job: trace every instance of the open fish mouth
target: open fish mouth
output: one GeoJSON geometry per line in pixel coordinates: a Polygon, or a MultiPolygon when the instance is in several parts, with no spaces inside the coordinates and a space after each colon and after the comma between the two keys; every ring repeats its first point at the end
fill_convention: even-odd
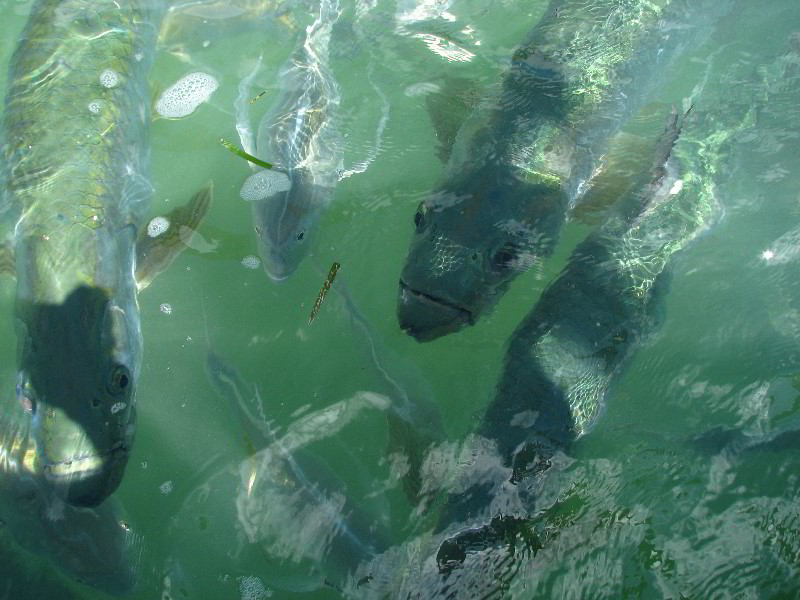
{"type": "Polygon", "coordinates": [[[67,503],[75,506],[92,507],[98,505],[115,491],[122,481],[130,450],[120,441],[105,452],[91,454],[73,459],[47,464],[44,468],[44,477],[59,497],[67,503]]]}
{"type": "Polygon", "coordinates": [[[458,330],[467,325],[473,325],[475,321],[472,312],[455,304],[427,293],[412,288],[401,279],[399,283],[398,306],[397,310],[399,323],[403,330],[419,341],[429,341],[458,330]]]}

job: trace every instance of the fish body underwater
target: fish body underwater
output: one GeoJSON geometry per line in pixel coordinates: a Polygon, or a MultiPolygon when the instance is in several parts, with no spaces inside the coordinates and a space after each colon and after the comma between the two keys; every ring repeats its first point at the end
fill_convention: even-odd
{"type": "Polygon", "coordinates": [[[630,194],[620,199],[611,218],[576,247],[563,271],[547,289],[510,338],[502,372],[495,394],[478,433],[496,442],[501,456],[513,456],[514,477],[521,480],[536,460],[568,447],[573,439],[590,430],[602,410],[605,393],[611,381],[641,341],[658,323],[657,306],[664,292],[667,260],[712,221],[713,207],[698,200],[694,191],[680,185],[680,166],[672,153],[684,120],[692,116],[674,113],[656,146],[656,158],[645,183],[634,187],[630,194]]]}
{"type": "MultiPolygon", "coordinates": [[[[17,398],[7,401],[0,415],[0,438],[3,518],[21,546],[48,556],[70,577],[115,593],[129,590],[135,584],[129,554],[130,528],[121,524],[120,509],[106,499],[120,486],[134,440],[136,390],[142,362],[142,341],[138,303],[136,274],[164,268],[181,248],[174,235],[164,234],[161,252],[153,242],[137,250],[137,240],[147,239],[144,221],[153,189],[148,180],[150,103],[147,73],[153,59],[158,28],[166,6],[155,1],[38,0],[34,5],[11,62],[2,133],[3,188],[0,200],[0,220],[5,270],[16,278],[14,320],[17,337],[17,398]]],[[[211,199],[210,185],[197,194],[183,218],[203,216],[211,199]]]]}
{"type": "Polygon", "coordinates": [[[329,66],[328,51],[332,29],[339,16],[338,0],[322,0],[318,18],[307,28],[296,49],[281,70],[279,77],[280,96],[259,123],[256,142],[256,157],[275,164],[273,170],[259,170],[245,182],[240,195],[251,202],[252,219],[257,235],[258,249],[265,270],[272,280],[284,280],[292,274],[309,252],[319,220],[331,201],[338,182],[342,159],[341,144],[332,118],[340,102],[340,92],[329,66]]]}
{"type": "Polygon", "coordinates": [[[401,328],[420,341],[428,341],[475,323],[497,303],[515,277],[553,251],[565,221],[599,166],[608,141],[642,104],[655,83],[679,51],[701,35],[727,3],[710,8],[678,0],[554,2],[516,50],[497,94],[492,94],[473,111],[458,131],[444,174],[414,215],[415,230],[400,279],[397,312],[401,328]]]}
{"type": "Polygon", "coordinates": [[[120,8],[113,3],[43,1],[36,4],[12,60],[4,115],[5,217],[17,220],[6,232],[15,257],[16,287],[15,318],[18,341],[18,398],[30,414],[36,451],[33,467],[67,503],[89,506],[98,504],[119,485],[133,440],[135,415],[134,402],[141,361],[142,344],[134,274],[135,242],[152,190],[147,178],[149,98],[146,76],[155,41],[152,29],[162,10],[155,4],[129,3],[120,8]],[[101,34],[104,44],[93,42],[101,34]]]}
{"type": "MultiPolygon", "coordinates": [[[[720,147],[738,130],[734,127],[710,135],[706,143],[703,125],[714,124],[713,118],[674,112],[656,145],[654,165],[619,200],[609,218],[574,249],[566,266],[510,337],[496,390],[474,435],[464,442],[461,457],[469,457],[467,473],[448,475],[454,483],[431,484],[431,474],[422,473],[423,490],[444,496],[434,529],[370,563],[361,566],[354,579],[373,573],[375,582],[359,589],[351,588],[351,597],[457,598],[466,597],[501,597],[519,570],[547,540],[536,532],[536,518],[549,508],[538,499],[551,470],[564,463],[574,441],[591,430],[604,409],[610,387],[646,339],[658,329],[672,259],[715,221],[721,211],[708,179],[720,169],[720,147]],[[687,128],[698,132],[686,141],[687,128]]],[[[429,457],[427,463],[443,462],[443,458],[429,457]]]]}
{"type": "MultiPolygon", "coordinates": [[[[316,411],[306,413],[280,431],[266,420],[267,410],[255,385],[245,382],[235,368],[215,352],[209,351],[206,360],[206,369],[210,382],[241,423],[247,455],[233,476],[215,480],[213,487],[222,491],[213,504],[235,505],[235,522],[231,524],[228,516],[214,518],[228,530],[220,538],[231,537],[231,530],[243,535],[250,552],[256,552],[260,564],[268,564],[271,575],[262,575],[269,584],[290,591],[302,591],[324,586],[339,588],[357,565],[374,557],[388,546],[388,536],[381,521],[374,518],[350,497],[346,485],[308,446],[335,435],[366,410],[387,410],[389,398],[369,392],[360,392],[351,397],[316,411]]],[[[203,513],[221,510],[202,504],[203,513]]]]}

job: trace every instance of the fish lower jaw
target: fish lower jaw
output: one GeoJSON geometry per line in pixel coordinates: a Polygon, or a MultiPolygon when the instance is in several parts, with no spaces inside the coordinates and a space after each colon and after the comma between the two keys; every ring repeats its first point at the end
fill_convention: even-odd
{"type": "Polygon", "coordinates": [[[285,282],[289,277],[288,275],[277,274],[265,268],[265,272],[270,280],[277,283],[285,282]]]}
{"type": "Polygon", "coordinates": [[[457,331],[466,326],[474,325],[476,320],[472,312],[448,301],[431,294],[412,288],[402,278],[399,282],[398,307],[398,319],[401,329],[420,342],[429,341],[457,331]]]}
{"type": "Polygon", "coordinates": [[[93,507],[98,505],[114,492],[121,482],[130,452],[121,442],[104,452],[84,456],[76,459],[47,464],[43,469],[44,479],[58,497],[68,504],[81,507],[93,507]]]}
{"type": "Polygon", "coordinates": [[[91,454],[74,459],[45,464],[44,469],[45,476],[49,479],[56,479],[64,477],[72,477],[101,468],[106,464],[108,458],[114,454],[125,453],[129,452],[123,447],[122,443],[119,443],[110,449],[101,453],[91,454]]]}

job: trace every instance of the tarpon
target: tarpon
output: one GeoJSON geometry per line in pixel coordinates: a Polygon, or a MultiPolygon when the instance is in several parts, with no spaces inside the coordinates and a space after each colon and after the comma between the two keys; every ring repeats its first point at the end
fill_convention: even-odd
{"type": "Polygon", "coordinates": [[[252,219],[257,236],[259,253],[266,272],[274,280],[283,280],[293,272],[308,253],[319,219],[331,201],[340,176],[342,161],[342,147],[332,120],[340,101],[340,91],[329,66],[328,53],[331,31],[339,16],[338,0],[322,0],[318,17],[307,29],[297,48],[281,69],[279,78],[280,96],[258,126],[255,156],[275,165],[272,170],[259,170],[246,181],[241,192],[242,197],[251,202],[252,219]]]}
{"type": "Polygon", "coordinates": [[[429,457],[428,465],[468,463],[468,467],[441,484],[438,470],[422,474],[423,488],[447,495],[435,529],[359,568],[352,582],[368,573],[375,575],[375,585],[350,588],[352,598],[406,597],[421,598],[492,597],[508,587],[523,563],[547,541],[535,529],[535,518],[548,508],[538,498],[544,479],[556,465],[563,464],[574,441],[591,430],[605,406],[609,389],[641,344],[660,325],[662,300],[672,260],[714,222],[720,211],[710,177],[720,169],[720,149],[741,127],[719,128],[709,114],[681,116],[675,111],[659,139],[652,168],[618,200],[609,219],[575,248],[566,266],[511,336],[495,393],[475,434],[453,458],[429,457]],[[697,136],[686,141],[677,138],[682,127],[696,129],[697,136]]]}
{"type": "Polygon", "coordinates": [[[459,131],[443,176],[429,196],[420,204],[414,218],[415,231],[399,282],[398,317],[401,327],[418,340],[430,340],[472,324],[495,305],[515,277],[552,252],[564,222],[599,166],[609,139],[641,105],[657,78],[679,51],[727,2],[701,6],[684,0],[570,2],[554,2],[513,55],[499,90],[474,110],[459,131]]]}
{"type": "Polygon", "coordinates": [[[236,492],[220,480],[215,481],[214,488],[224,490],[219,501],[225,504],[235,503],[236,525],[248,543],[263,550],[261,557],[273,565],[274,577],[266,577],[270,584],[296,591],[328,585],[338,588],[357,565],[375,556],[388,546],[383,524],[355,507],[344,483],[330,471],[323,461],[307,450],[309,445],[335,435],[366,409],[386,410],[391,402],[384,396],[369,392],[358,392],[351,398],[303,415],[280,432],[267,419],[267,414],[257,387],[244,381],[236,369],[212,351],[207,354],[206,368],[211,383],[237,417],[241,426],[247,457],[240,464],[234,476],[236,492]]]}
{"type": "MultiPolygon", "coordinates": [[[[64,571],[105,588],[110,574],[100,557],[114,555],[106,549],[97,553],[100,564],[91,564],[92,548],[103,549],[102,533],[83,537],[86,566],[73,565],[80,538],[79,522],[109,522],[109,509],[84,512],[78,507],[97,507],[120,485],[133,442],[135,427],[135,399],[143,352],[136,290],[146,285],[154,272],[164,268],[184,246],[183,240],[209,209],[211,185],[200,191],[188,206],[168,214],[168,231],[156,234],[143,227],[153,189],[148,181],[150,100],[146,76],[153,57],[156,33],[164,8],[160,2],[91,2],[84,0],[40,0],[36,2],[12,59],[3,120],[4,187],[1,202],[3,268],[17,278],[14,317],[18,341],[16,407],[4,407],[0,424],[3,460],[0,478],[9,503],[35,521],[62,516],[61,530],[75,536],[71,544],[58,545],[58,535],[46,549],[64,571]],[[67,509],[51,513],[63,502],[67,509]]],[[[85,533],[101,529],[93,524],[85,533]]]]}
{"type": "Polygon", "coordinates": [[[514,456],[515,477],[521,478],[537,457],[567,448],[571,440],[589,430],[601,412],[605,394],[611,380],[655,323],[668,259],[711,222],[715,207],[700,201],[690,188],[684,190],[673,148],[684,120],[675,111],[657,145],[656,159],[644,185],[637,186],[629,196],[620,199],[612,218],[576,247],[563,271],[547,289],[512,335],[507,348],[503,372],[479,433],[497,442],[501,456],[514,456]]]}

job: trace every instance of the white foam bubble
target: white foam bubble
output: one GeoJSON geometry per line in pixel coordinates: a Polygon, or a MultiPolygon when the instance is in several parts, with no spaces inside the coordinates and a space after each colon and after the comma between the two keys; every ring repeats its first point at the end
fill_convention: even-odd
{"type": "Polygon", "coordinates": [[[126,407],[126,403],[122,402],[117,402],[111,406],[111,413],[114,414],[122,410],[126,407]]]}
{"type": "Polygon", "coordinates": [[[171,314],[173,309],[172,308],[170,304],[166,303],[162,303],[160,306],[160,311],[165,314],[167,315],[171,314]]]}
{"type": "Polygon", "coordinates": [[[259,258],[253,255],[248,255],[243,258],[241,262],[243,266],[249,269],[258,269],[261,262],[259,258]]]}
{"type": "Polygon", "coordinates": [[[168,494],[172,492],[174,487],[172,480],[168,480],[166,481],[160,485],[159,489],[162,494],[168,494]]]}
{"type": "Polygon", "coordinates": [[[245,576],[239,578],[241,596],[242,600],[263,600],[272,597],[272,590],[266,588],[260,578],[253,576],[245,576]]]}
{"type": "Polygon", "coordinates": [[[159,115],[166,118],[180,118],[190,115],[199,105],[208,100],[213,92],[217,89],[219,84],[216,78],[203,72],[194,72],[186,75],[164,91],[155,104],[155,108],[159,115]]]}
{"type": "Polygon", "coordinates": [[[106,88],[112,88],[116,86],[119,82],[119,76],[114,70],[110,69],[104,69],[100,74],[99,79],[102,86],[106,88]]]}
{"type": "Polygon", "coordinates": [[[101,110],[102,106],[101,102],[98,100],[93,100],[88,103],[88,107],[89,111],[93,114],[99,114],[101,110]]]}
{"type": "Polygon", "coordinates": [[[278,193],[288,191],[291,187],[291,182],[286,173],[274,170],[260,170],[249,177],[244,183],[240,191],[240,195],[244,200],[251,201],[261,200],[278,193]]]}
{"type": "Polygon", "coordinates": [[[147,232],[149,237],[156,237],[162,234],[167,231],[170,225],[169,220],[162,216],[157,216],[152,219],[149,223],[147,227],[147,232]]]}

